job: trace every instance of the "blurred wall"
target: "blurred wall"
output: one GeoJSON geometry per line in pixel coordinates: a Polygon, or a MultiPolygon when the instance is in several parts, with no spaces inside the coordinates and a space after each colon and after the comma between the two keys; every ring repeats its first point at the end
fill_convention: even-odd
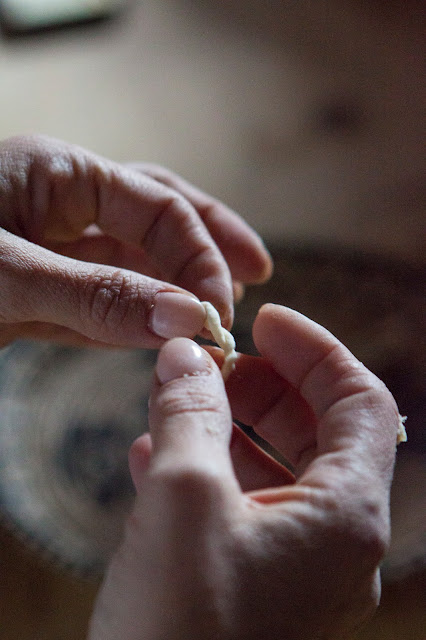
{"type": "Polygon", "coordinates": [[[424,208],[422,144],[425,92],[421,82],[423,52],[420,3],[389,3],[342,0],[302,0],[295,2],[248,0],[143,0],[131,3],[121,19],[107,24],[25,38],[0,38],[0,138],[21,133],[40,132],[75,142],[119,161],[140,159],[165,164],[230,203],[267,238],[280,236],[298,242],[332,242],[420,259],[425,255],[421,229],[424,208]]]}

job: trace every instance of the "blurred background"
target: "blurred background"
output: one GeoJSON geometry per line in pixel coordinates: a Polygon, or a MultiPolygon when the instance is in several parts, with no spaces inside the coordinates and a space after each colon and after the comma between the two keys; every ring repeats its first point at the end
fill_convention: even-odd
{"type": "MultiPolygon", "coordinates": [[[[409,443],[401,446],[393,498],[397,548],[385,581],[381,608],[359,639],[424,639],[424,500],[425,460],[423,383],[424,357],[418,341],[424,339],[422,285],[425,265],[424,226],[424,9],[421,1],[373,0],[270,0],[160,0],[76,2],[74,12],[50,0],[38,16],[24,17],[25,2],[0,2],[0,138],[27,133],[42,133],[76,143],[117,161],[148,161],[165,165],[231,205],[261,233],[277,261],[277,271],[271,284],[248,295],[239,315],[249,317],[262,302],[276,300],[302,310],[330,328],[387,382],[399,400],[401,412],[408,414],[409,443]]],[[[82,640],[97,585],[44,562],[4,526],[0,531],[0,640],[82,640]]]]}

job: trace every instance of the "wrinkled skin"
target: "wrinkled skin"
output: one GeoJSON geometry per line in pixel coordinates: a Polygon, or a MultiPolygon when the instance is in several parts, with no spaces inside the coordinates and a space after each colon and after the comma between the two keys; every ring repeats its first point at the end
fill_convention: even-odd
{"type": "MultiPolygon", "coordinates": [[[[18,337],[60,340],[77,344],[106,344],[158,348],[164,341],[163,336],[155,335],[150,324],[150,314],[159,292],[178,292],[212,302],[220,312],[224,326],[231,327],[233,315],[233,292],[240,296],[246,283],[262,282],[270,276],[272,268],[270,257],[256,233],[236,214],[221,203],[200,191],[166,169],[149,165],[122,165],[100,157],[79,147],[41,136],[5,139],[0,145],[0,347],[18,337]]],[[[195,304],[185,317],[191,338],[202,329],[203,319],[195,304]]],[[[179,327],[170,326],[171,335],[182,335],[179,327]]]]}
{"type": "Polygon", "coordinates": [[[241,356],[225,387],[219,371],[221,352],[212,350],[213,358],[185,337],[165,343],[165,338],[183,334],[170,313],[168,335],[156,334],[152,318],[161,292],[183,294],[189,338],[200,331],[204,320],[197,299],[208,300],[218,308],[225,328],[232,325],[233,292],[241,295],[245,283],[262,282],[271,275],[271,260],[257,235],[232,211],[163,168],[146,165],[120,165],[71,145],[41,136],[9,139],[0,144],[0,346],[20,337],[59,340],[77,344],[161,347],[150,407],[151,433],[136,440],[128,458],[138,496],[123,540],[108,570],[92,619],[89,640],[176,640],[194,638],[229,640],[344,638],[360,625],[376,607],[380,590],[378,567],[389,539],[389,495],[399,414],[388,389],[324,329],[295,312],[269,304],[261,309],[254,325],[254,339],[261,357],[241,356]],[[232,423],[231,415],[250,425],[294,465],[295,478],[252,444],[232,423]]]}
{"type": "Polygon", "coordinates": [[[264,305],[254,323],[254,338],[260,357],[241,356],[225,387],[216,363],[222,362],[219,350],[212,351],[214,359],[188,339],[180,337],[167,343],[160,351],[150,405],[150,435],[145,434],[135,441],[130,453],[130,467],[138,495],[121,544],[109,568],[96,603],[88,639],[92,640],[187,640],[192,637],[207,640],[302,640],[347,638],[373,613],[380,597],[379,564],[389,541],[389,491],[393,469],[399,410],[387,388],[326,330],[294,311],[274,305],[264,305]],[[253,427],[294,465],[295,479],[266,456],[245,444],[245,436],[233,429],[231,414],[253,427]]]}

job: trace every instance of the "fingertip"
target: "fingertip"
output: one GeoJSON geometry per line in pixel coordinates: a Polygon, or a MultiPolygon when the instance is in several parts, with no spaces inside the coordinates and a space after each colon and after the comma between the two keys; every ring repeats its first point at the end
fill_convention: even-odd
{"type": "Polygon", "coordinates": [[[297,315],[301,315],[299,313],[293,310],[289,307],[274,303],[265,303],[259,308],[258,313],[256,318],[265,318],[279,316],[284,316],[293,313],[297,315]]]}
{"type": "Polygon", "coordinates": [[[231,256],[227,254],[227,260],[230,265],[233,278],[240,281],[245,284],[261,284],[269,280],[273,273],[273,259],[259,235],[252,230],[248,230],[243,238],[239,237],[241,241],[246,240],[238,248],[236,255],[231,256]]]}
{"type": "Polygon", "coordinates": [[[245,292],[245,287],[243,283],[238,281],[233,281],[233,294],[234,304],[238,303],[244,298],[245,292]]]}
{"type": "Polygon", "coordinates": [[[153,304],[149,318],[149,326],[153,333],[160,337],[168,339],[174,338],[179,336],[192,337],[196,335],[202,330],[205,319],[205,311],[201,303],[196,297],[183,293],[172,291],[160,291],[155,295],[153,304]]]}
{"type": "Polygon", "coordinates": [[[213,362],[209,355],[195,342],[187,338],[176,338],[166,343],[160,351],[157,362],[156,369],[157,378],[160,384],[164,384],[174,379],[188,376],[207,375],[212,371],[213,362]]]}
{"type": "Polygon", "coordinates": [[[264,303],[259,309],[256,318],[267,317],[267,316],[281,313],[285,312],[288,308],[278,304],[272,303],[264,303]]]}
{"type": "Polygon", "coordinates": [[[234,288],[232,284],[232,289],[228,292],[222,293],[221,297],[215,296],[208,296],[203,299],[210,302],[211,302],[218,312],[221,319],[221,323],[224,328],[228,330],[231,330],[234,320],[234,288]]]}
{"type": "Polygon", "coordinates": [[[280,305],[270,303],[266,303],[261,306],[254,321],[252,330],[253,336],[256,346],[257,340],[261,339],[265,330],[264,327],[272,321],[277,320],[284,317],[286,308],[280,305]]]}
{"type": "Polygon", "coordinates": [[[263,283],[268,281],[272,277],[274,269],[274,265],[273,260],[269,252],[262,242],[261,247],[260,257],[261,255],[261,261],[259,265],[259,272],[258,283],[263,283]]]}
{"type": "Polygon", "coordinates": [[[271,362],[282,377],[298,388],[309,372],[316,364],[320,362],[338,345],[344,348],[337,338],[321,325],[292,309],[274,304],[267,304],[261,308],[254,324],[253,331],[254,342],[259,352],[271,362]]]}
{"type": "Polygon", "coordinates": [[[221,469],[228,475],[230,471],[229,441],[232,421],[221,372],[211,357],[197,343],[185,338],[177,338],[166,343],[161,349],[157,360],[156,373],[149,411],[150,430],[153,442],[153,450],[150,467],[153,473],[162,472],[167,469],[173,473],[180,469],[221,469]]]}
{"type": "Polygon", "coordinates": [[[261,342],[268,338],[269,335],[277,332],[282,334],[284,340],[288,341],[288,336],[292,335],[295,340],[310,341],[310,346],[322,347],[332,345],[338,342],[337,338],[324,327],[320,325],[303,314],[291,308],[272,303],[266,303],[260,308],[253,327],[253,338],[261,342]]]}

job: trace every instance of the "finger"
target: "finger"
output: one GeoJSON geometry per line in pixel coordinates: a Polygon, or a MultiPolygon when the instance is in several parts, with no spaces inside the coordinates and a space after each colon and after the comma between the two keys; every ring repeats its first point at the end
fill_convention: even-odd
{"type": "Polygon", "coordinates": [[[128,243],[125,243],[104,234],[99,234],[95,236],[83,236],[74,242],[58,243],[50,242],[45,244],[45,248],[60,254],[77,260],[96,263],[96,264],[112,266],[133,271],[157,279],[161,279],[161,273],[159,268],[153,265],[152,261],[142,249],[128,243]]]}
{"type": "Polygon", "coordinates": [[[62,326],[77,332],[95,341],[124,346],[135,346],[158,348],[167,338],[179,335],[192,336],[198,333],[204,324],[205,314],[204,308],[196,298],[173,286],[129,271],[77,261],[58,255],[0,229],[0,288],[2,292],[0,299],[0,324],[7,325],[38,322],[62,326]]]}
{"type": "MultiPolygon", "coordinates": [[[[333,483],[336,477],[348,475],[369,483],[376,482],[387,487],[390,481],[394,461],[396,437],[399,421],[397,408],[391,395],[384,385],[370,372],[327,330],[295,311],[276,305],[265,305],[260,311],[254,325],[253,334],[256,346],[261,354],[270,361],[278,373],[296,389],[311,408],[317,420],[316,432],[310,445],[316,448],[316,457],[308,467],[302,479],[308,485],[333,483]]],[[[275,427],[278,431],[282,424],[277,422],[275,427]]],[[[301,440],[306,447],[305,437],[301,440]]]]}
{"type": "MultiPolygon", "coordinates": [[[[157,279],[161,279],[161,273],[159,268],[155,266],[144,251],[130,244],[121,242],[111,237],[104,234],[98,234],[95,236],[84,236],[74,242],[62,243],[46,243],[45,247],[55,252],[75,259],[128,269],[157,279]]],[[[233,281],[233,295],[234,303],[238,303],[243,299],[245,292],[245,287],[241,282],[233,281]]]]}
{"type": "Polygon", "coordinates": [[[236,304],[240,302],[244,297],[245,293],[245,289],[244,285],[240,282],[236,281],[233,281],[233,291],[234,303],[236,304]]]}
{"type": "MultiPolygon", "coordinates": [[[[235,474],[242,491],[252,491],[270,487],[280,487],[294,482],[294,477],[291,472],[279,463],[254,443],[238,426],[234,424],[230,445],[230,453],[235,474]]],[[[152,451],[152,443],[150,434],[146,433],[135,440],[129,451],[129,466],[133,482],[137,492],[142,491],[144,480],[149,468],[149,464],[152,451]]]]}
{"type": "Polygon", "coordinates": [[[35,243],[75,241],[89,225],[96,224],[105,234],[143,249],[160,271],[162,279],[190,291],[202,299],[211,301],[219,311],[224,325],[230,327],[233,316],[232,283],[228,267],[221,253],[193,205],[179,193],[148,176],[97,156],[78,147],[43,137],[26,137],[5,141],[0,147],[0,163],[5,185],[0,192],[0,210],[9,212],[7,217],[0,217],[0,223],[6,229],[35,243]]]}
{"type": "Polygon", "coordinates": [[[230,446],[230,450],[232,461],[237,479],[243,491],[252,491],[262,489],[269,487],[279,487],[294,483],[294,477],[292,473],[258,446],[236,425],[234,425],[230,446]]]}
{"type": "MultiPolygon", "coordinates": [[[[297,478],[315,455],[316,429],[316,419],[310,407],[293,386],[279,375],[270,362],[263,358],[239,354],[234,370],[227,379],[226,386],[233,417],[247,425],[252,426],[257,433],[285,457],[293,465],[297,478]]],[[[217,348],[206,347],[221,368],[223,360],[223,352],[217,348]]]]}
{"type": "Polygon", "coordinates": [[[149,416],[153,448],[151,456],[150,473],[202,479],[214,479],[236,491],[238,486],[233,470],[229,450],[232,427],[232,421],[221,373],[209,355],[195,343],[184,338],[178,338],[165,344],[159,355],[156,370],[156,378],[151,396],[149,416]]]}
{"type": "Polygon", "coordinates": [[[157,165],[137,163],[131,163],[127,166],[133,167],[183,195],[196,209],[225,258],[229,266],[233,278],[246,284],[261,283],[269,279],[272,273],[272,260],[261,238],[243,219],[223,203],[208,195],[185,180],[167,169],[157,165]]]}

